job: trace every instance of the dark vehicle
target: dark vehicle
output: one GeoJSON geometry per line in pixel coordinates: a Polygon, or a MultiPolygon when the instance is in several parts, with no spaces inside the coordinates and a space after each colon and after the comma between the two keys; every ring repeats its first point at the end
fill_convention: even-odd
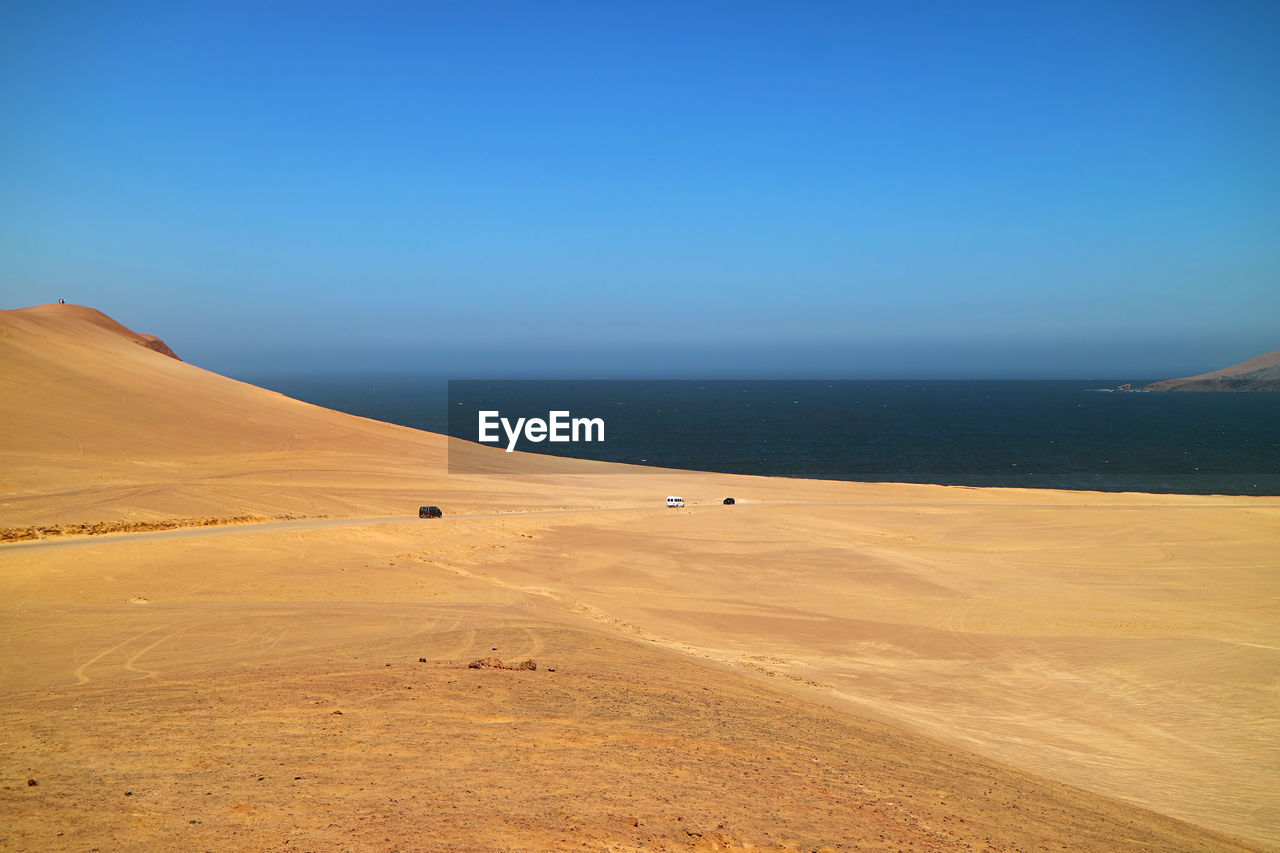
{"type": "Polygon", "coordinates": [[[724,499],[723,504],[726,505],[735,505],[736,502],[734,498],[730,497],[724,499]]]}
{"type": "Polygon", "coordinates": [[[442,518],[442,512],[440,508],[436,506],[424,506],[419,508],[419,518],[442,518]]]}

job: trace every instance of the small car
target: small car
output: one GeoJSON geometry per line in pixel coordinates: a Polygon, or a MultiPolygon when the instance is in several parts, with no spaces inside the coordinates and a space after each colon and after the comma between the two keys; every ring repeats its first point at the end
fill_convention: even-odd
{"type": "Polygon", "coordinates": [[[419,510],[419,518],[442,518],[442,510],[437,506],[422,506],[419,510]]]}
{"type": "Polygon", "coordinates": [[[731,497],[726,497],[723,501],[723,505],[735,505],[735,498],[731,497]]]}

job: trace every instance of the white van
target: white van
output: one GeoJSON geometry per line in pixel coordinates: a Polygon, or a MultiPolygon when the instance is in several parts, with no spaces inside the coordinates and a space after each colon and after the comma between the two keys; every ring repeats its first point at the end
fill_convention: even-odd
{"type": "Polygon", "coordinates": [[[685,506],[685,502],[683,498],[678,496],[668,496],[666,499],[667,506],[670,508],[680,508],[685,506]]]}

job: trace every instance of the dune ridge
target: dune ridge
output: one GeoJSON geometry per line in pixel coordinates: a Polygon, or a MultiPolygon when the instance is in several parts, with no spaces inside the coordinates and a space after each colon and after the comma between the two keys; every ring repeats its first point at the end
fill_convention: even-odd
{"type": "Polygon", "coordinates": [[[37,849],[508,849],[948,849],[1213,850],[1280,849],[1275,752],[1280,625],[1275,584],[1280,501],[1270,498],[1102,494],[805,481],[658,470],[609,476],[609,465],[456,446],[493,462],[494,474],[448,475],[449,439],[321,409],[169,359],[104,314],[77,305],[0,311],[0,527],[173,524],[185,518],[312,518],[0,544],[0,731],[10,757],[0,787],[0,844],[37,849]],[[467,670],[467,662],[491,657],[537,661],[536,671],[467,670]],[[418,521],[421,503],[443,505],[445,519],[418,521]],[[686,511],[661,505],[667,493],[687,495],[686,511]]]}

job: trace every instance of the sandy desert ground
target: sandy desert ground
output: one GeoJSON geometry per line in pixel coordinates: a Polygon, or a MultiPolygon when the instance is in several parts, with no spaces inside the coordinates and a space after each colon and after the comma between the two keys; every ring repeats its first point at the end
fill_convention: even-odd
{"type": "Polygon", "coordinates": [[[631,468],[454,446],[486,474],[446,474],[447,438],[323,410],[177,362],[92,308],[55,304],[0,313],[0,688],[0,848],[18,850],[1230,850],[1280,850],[1280,500],[818,482],[631,468]],[[536,661],[537,670],[467,668],[482,657],[536,661]],[[446,508],[440,521],[413,517],[424,502],[446,508]],[[670,492],[690,500],[684,511],[664,508],[670,492]]]}

